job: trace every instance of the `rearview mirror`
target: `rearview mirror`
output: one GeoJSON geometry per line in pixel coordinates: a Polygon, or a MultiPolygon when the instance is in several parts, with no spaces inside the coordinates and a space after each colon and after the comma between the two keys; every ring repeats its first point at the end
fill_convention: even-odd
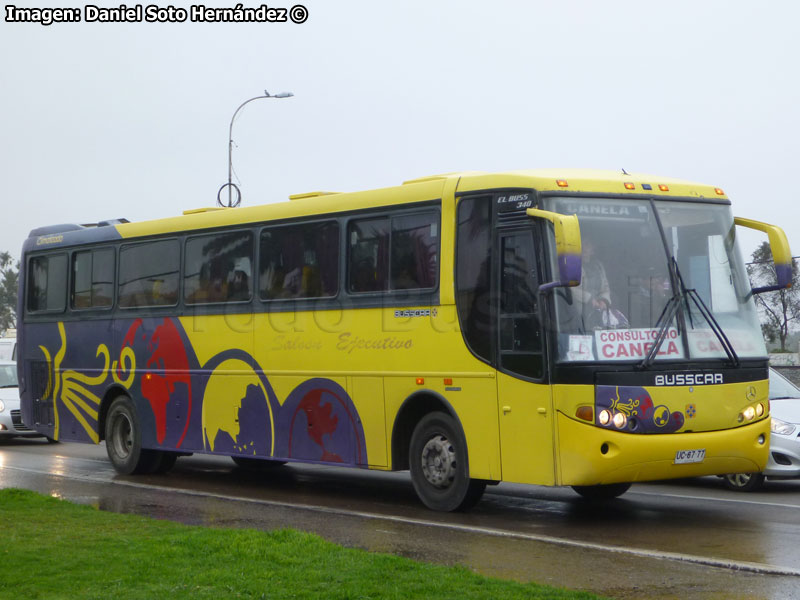
{"type": "Polygon", "coordinates": [[[776,285],[759,287],[752,290],[753,294],[790,288],[792,284],[792,259],[791,252],[785,232],[780,227],[749,219],[734,217],[734,224],[740,226],[761,231],[767,234],[774,262],[776,275],[776,285]]]}
{"type": "Polygon", "coordinates": [[[581,282],[581,242],[579,221],[577,215],[564,215],[554,212],[531,208],[526,210],[527,216],[545,219],[553,223],[556,246],[559,280],[540,285],[540,291],[545,291],[557,287],[570,287],[579,286],[581,282]]]}

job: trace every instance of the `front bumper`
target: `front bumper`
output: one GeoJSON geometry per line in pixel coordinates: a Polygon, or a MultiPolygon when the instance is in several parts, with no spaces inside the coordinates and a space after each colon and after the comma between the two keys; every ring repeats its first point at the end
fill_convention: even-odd
{"type": "Polygon", "coordinates": [[[767,477],[775,479],[783,478],[788,479],[800,478],[800,437],[796,434],[788,436],[773,433],[770,442],[770,453],[768,462],[764,472],[767,477]]]}
{"type": "Polygon", "coordinates": [[[4,411],[0,412],[0,437],[40,437],[41,434],[26,427],[22,421],[21,414],[19,409],[9,410],[7,407],[4,411]]]}
{"type": "Polygon", "coordinates": [[[557,476],[559,485],[592,485],[693,477],[731,473],[760,472],[767,465],[770,434],[770,420],[766,418],[752,424],[720,431],[642,435],[623,433],[601,428],[569,418],[562,413],[558,413],[558,463],[557,476]],[[674,464],[675,455],[680,450],[692,450],[705,449],[705,458],[702,463],[674,464]]]}

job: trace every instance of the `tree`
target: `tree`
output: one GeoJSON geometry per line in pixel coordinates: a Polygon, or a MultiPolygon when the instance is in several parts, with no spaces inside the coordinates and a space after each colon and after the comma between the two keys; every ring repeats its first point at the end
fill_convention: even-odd
{"type": "MultiPolygon", "coordinates": [[[[792,288],[762,293],[755,297],[761,319],[763,336],[770,342],[780,341],[781,352],[786,352],[786,342],[793,324],[800,319],[800,268],[797,260],[792,259],[792,288]]],[[[752,262],[746,267],[754,286],[767,286],[776,284],[776,275],[769,243],[765,241],[752,253],[752,262]]]]}
{"type": "Polygon", "coordinates": [[[11,255],[7,252],[0,252],[0,332],[10,328],[16,328],[16,317],[17,295],[19,271],[19,261],[14,261],[11,255]]]}

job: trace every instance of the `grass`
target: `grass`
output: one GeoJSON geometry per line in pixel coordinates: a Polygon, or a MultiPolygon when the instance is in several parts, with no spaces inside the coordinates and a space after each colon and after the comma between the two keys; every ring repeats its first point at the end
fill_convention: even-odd
{"type": "Polygon", "coordinates": [[[0,489],[0,598],[99,598],[159,599],[164,598],[222,598],[288,599],[305,598],[346,599],[391,598],[402,600],[414,598],[469,599],[473,598],[598,599],[593,594],[487,578],[460,567],[436,566],[394,556],[343,548],[314,535],[291,530],[267,532],[242,529],[214,529],[180,524],[132,515],[115,514],[18,489],[0,489]]]}

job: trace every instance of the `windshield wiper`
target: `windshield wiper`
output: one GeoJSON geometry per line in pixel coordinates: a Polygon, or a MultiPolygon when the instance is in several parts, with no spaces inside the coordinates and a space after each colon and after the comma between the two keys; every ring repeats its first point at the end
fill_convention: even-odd
{"type": "Polygon", "coordinates": [[[658,331],[656,338],[646,357],[639,363],[639,368],[646,369],[653,363],[667,335],[669,325],[678,312],[682,301],[686,303],[686,313],[689,319],[690,328],[695,329],[689,299],[696,305],[700,313],[709,324],[713,333],[718,339],[732,364],[737,368],[740,364],[740,360],[733,347],[716,319],[696,290],[686,288],[684,281],[676,260],[673,256],[670,263],[673,279],[679,283],[680,291],[675,293],[670,299],[661,314],[656,324],[658,331]]]}
{"type": "Polygon", "coordinates": [[[679,309],[682,297],[681,293],[677,293],[669,299],[656,323],[657,333],[656,338],[647,355],[637,366],[641,369],[649,368],[658,353],[663,342],[666,338],[669,327],[676,315],[679,309]]]}
{"type": "Polygon", "coordinates": [[[695,289],[688,290],[689,297],[693,300],[704,317],[711,327],[712,331],[719,340],[729,359],[735,367],[740,366],[740,360],[733,347],[716,319],[695,289]]]}

